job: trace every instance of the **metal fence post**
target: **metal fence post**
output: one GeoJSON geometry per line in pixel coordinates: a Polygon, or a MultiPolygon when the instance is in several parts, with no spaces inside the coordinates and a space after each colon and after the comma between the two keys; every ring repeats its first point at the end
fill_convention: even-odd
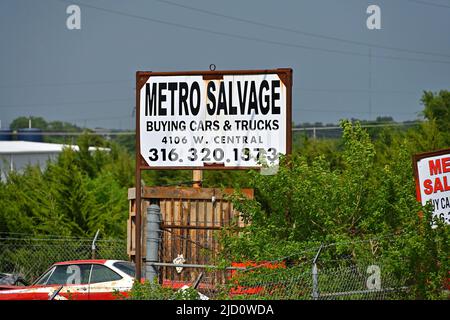
{"type": "Polygon", "coordinates": [[[161,238],[161,225],[162,218],[160,208],[157,204],[151,204],[147,210],[147,237],[146,242],[147,246],[146,250],[145,271],[145,275],[146,279],[153,283],[154,279],[158,276],[157,266],[152,263],[158,263],[159,257],[159,249],[161,238]]]}
{"type": "Polygon", "coordinates": [[[96,243],[99,233],[100,229],[98,229],[96,233],[92,242],[91,249],[91,257],[92,259],[96,259],[96,243]]]}
{"type": "Polygon", "coordinates": [[[322,248],[323,248],[323,244],[321,244],[315,257],[313,261],[312,271],[313,285],[312,292],[312,296],[314,300],[318,300],[319,296],[319,291],[318,276],[317,261],[321,252],[322,248]]]}

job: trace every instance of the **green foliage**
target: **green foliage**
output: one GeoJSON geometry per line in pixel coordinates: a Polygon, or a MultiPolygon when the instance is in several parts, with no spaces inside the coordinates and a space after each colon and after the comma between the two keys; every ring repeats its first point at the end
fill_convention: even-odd
{"type": "MultiPolygon", "coordinates": [[[[10,125],[11,130],[16,130],[29,127],[29,120],[31,120],[31,124],[33,128],[37,128],[43,131],[54,132],[82,132],[81,128],[77,127],[77,126],[67,122],[57,121],[52,121],[48,122],[41,117],[22,117],[15,118],[10,125]]],[[[67,137],[59,136],[45,136],[44,138],[45,142],[56,143],[62,143],[69,144],[73,143],[72,139],[67,137]]]]}
{"type": "MultiPolygon", "coordinates": [[[[229,170],[225,171],[215,170],[205,170],[203,173],[203,177],[202,186],[205,187],[228,188],[233,187],[248,187],[249,173],[238,170],[229,170]]],[[[142,176],[146,185],[161,186],[181,185],[188,186],[192,186],[192,170],[152,170],[142,172],[142,176]]]]}
{"type": "MultiPolygon", "coordinates": [[[[231,198],[236,209],[241,212],[248,225],[241,230],[236,223],[219,233],[222,250],[219,264],[224,266],[233,261],[283,261],[289,266],[277,275],[297,270],[299,276],[309,274],[310,264],[321,244],[328,245],[319,258],[322,267],[341,267],[364,266],[373,261],[380,263],[395,285],[408,285],[410,297],[424,299],[442,298],[442,289],[449,273],[449,226],[435,220],[436,227],[432,228],[431,206],[423,207],[416,201],[411,156],[416,153],[446,148],[450,146],[450,92],[442,91],[438,93],[425,92],[422,101],[425,106],[424,117],[429,120],[404,128],[373,128],[365,131],[357,121],[341,121],[342,139],[310,139],[300,134],[294,134],[294,154],[288,158],[281,158],[277,175],[267,176],[255,171],[243,172],[205,171],[203,183],[205,187],[255,188],[255,200],[246,200],[237,191],[231,198]]],[[[107,141],[87,132],[78,139],[80,152],[66,151],[42,173],[38,167],[28,167],[24,174],[10,173],[6,182],[0,182],[0,232],[21,232],[35,234],[57,234],[67,236],[92,236],[98,228],[105,237],[124,238],[128,207],[127,188],[134,186],[134,170],[135,160],[129,152],[134,150],[134,137],[128,136],[107,141]],[[90,152],[88,146],[109,147],[109,152],[90,152]]],[[[194,289],[176,293],[157,284],[145,284],[135,283],[130,298],[143,299],[173,299],[196,298],[194,289]]],[[[145,171],[142,176],[146,185],[191,185],[192,171],[165,171],[145,171]]],[[[250,284],[269,282],[273,275],[266,272],[247,273],[246,281],[250,284]]],[[[33,126],[48,130],[65,127],[60,123],[48,123],[41,119],[33,119],[33,126]]],[[[13,123],[12,128],[28,127],[28,117],[13,123]]],[[[392,117],[377,118],[376,123],[393,122],[392,117]]],[[[306,296],[305,287],[290,289],[302,291],[306,296]]],[[[274,291],[269,291],[265,297],[274,296],[274,291]]],[[[337,290],[346,288],[344,283],[337,290]]]]}
{"type": "MultiPolygon", "coordinates": [[[[289,159],[282,159],[278,173],[273,176],[263,176],[256,172],[252,173],[250,183],[256,190],[256,199],[244,201],[237,193],[233,198],[235,207],[242,212],[245,219],[250,224],[238,233],[232,228],[222,232],[221,239],[223,247],[222,258],[227,261],[258,261],[271,260],[301,252],[298,257],[309,260],[312,253],[304,254],[309,249],[317,249],[320,243],[342,243],[321,256],[321,262],[332,261],[346,255],[353,261],[368,261],[376,258],[384,261],[384,265],[413,287],[414,296],[420,298],[436,297],[442,290],[443,283],[450,269],[448,257],[448,243],[449,225],[442,225],[435,229],[431,228],[430,208],[422,208],[415,198],[415,190],[411,158],[412,152],[437,145],[435,141],[440,141],[441,135],[433,127],[433,122],[422,125],[420,131],[397,135],[391,132],[384,133],[380,139],[391,140],[389,148],[382,142],[373,143],[368,134],[358,123],[354,124],[344,120],[341,124],[343,131],[342,150],[338,151],[341,164],[336,166],[322,154],[310,160],[304,155],[295,155],[289,159]],[[358,240],[383,238],[370,250],[358,240]],[[428,141],[419,137],[428,137],[432,133],[436,136],[428,141]],[[378,157],[376,146],[383,146],[378,157]],[[424,217],[419,219],[419,212],[424,212],[424,217]]],[[[294,264],[301,263],[294,257],[294,264]]]]}
{"type": "Polygon", "coordinates": [[[449,250],[449,226],[444,224],[440,221],[432,219],[431,208],[429,207],[420,212],[424,215],[416,215],[406,222],[403,228],[401,235],[392,238],[380,244],[384,269],[392,273],[406,285],[410,288],[410,297],[417,299],[428,299],[443,298],[443,291],[445,284],[448,280],[448,273],[450,269],[449,250]],[[438,227],[432,227],[433,224],[438,227]]]}
{"type": "Polygon", "coordinates": [[[32,127],[34,128],[38,128],[42,130],[46,130],[48,128],[48,124],[46,120],[41,117],[22,117],[24,116],[16,118],[12,121],[10,125],[10,129],[15,130],[16,130],[29,127],[29,120],[31,120],[32,127]]]}
{"type": "Polygon", "coordinates": [[[162,287],[156,279],[152,284],[147,280],[143,283],[138,282],[140,281],[135,281],[131,290],[128,297],[133,300],[168,300],[173,294],[173,290],[170,288],[162,287]]]}
{"type": "Polygon", "coordinates": [[[104,141],[93,141],[90,136],[80,138],[80,151],[76,152],[70,149],[66,149],[61,153],[56,162],[48,162],[47,167],[42,173],[39,167],[28,166],[23,174],[12,172],[8,174],[7,181],[0,183],[0,193],[2,197],[0,204],[0,216],[1,228],[3,232],[16,232],[40,235],[51,235],[92,237],[99,228],[103,237],[125,238],[126,234],[126,221],[128,214],[127,188],[133,184],[132,159],[115,144],[110,151],[88,151],[89,144],[105,145],[104,141]]]}
{"type": "Polygon", "coordinates": [[[112,137],[112,140],[118,144],[124,147],[127,152],[131,154],[134,154],[135,152],[135,136],[134,134],[132,135],[116,135],[112,137]]]}
{"type": "Polygon", "coordinates": [[[31,120],[31,124],[33,128],[38,128],[44,131],[57,132],[80,132],[82,129],[72,124],[67,122],[57,121],[52,121],[48,122],[41,117],[22,117],[17,118],[12,121],[10,125],[10,129],[15,130],[29,127],[29,120],[31,120]]]}
{"type": "Polygon", "coordinates": [[[435,120],[439,129],[444,133],[448,134],[450,131],[450,91],[442,90],[438,93],[434,93],[429,91],[425,91],[421,100],[425,107],[423,113],[426,118],[430,120],[435,120]]]}
{"type": "Polygon", "coordinates": [[[312,139],[307,137],[306,135],[294,134],[294,141],[293,145],[294,149],[294,154],[299,154],[304,156],[309,163],[310,163],[319,156],[322,156],[329,160],[330,164],[333,168],[339,168],[342,164],[342,156],[340,151],[342,150],[342,141],[337,139],[312,139]]]}
{"type": "Polygon", "coordinates": [[[140,281],[135,281],[131,290],[130,291],[128,298],[134,300],[199,300],[199,293],[194,289],[190,287],[180,290],[175,291],[171,288],[165,287],[158,283],[157,278],[152,284],[147,280],[143,283],[138,282],[140,281]]]}

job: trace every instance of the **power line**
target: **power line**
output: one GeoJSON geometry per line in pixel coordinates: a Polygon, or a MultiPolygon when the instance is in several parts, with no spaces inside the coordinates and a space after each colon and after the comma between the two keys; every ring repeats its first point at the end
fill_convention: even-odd
{"type": "Polygon", "coordinates": [[[405,0],[411,2],[428,6],[431,6],[441,8],[450,8],[450,5],[439,4],[425,1],[417,0],[405,0]]]}
{"type": "Polygon", "coordinates": [[[113,120],[130,118],[134,118],[134,116],[132,116],[128,114],[129,115],[111,116],[107,117],[103,116],[96,117],[80,118],[69,118],[63,121],[84,121],[101,120],[113,120]]]}
{"type": "MultiPolygon", "coordinates": [[[[382,90],[384,89],[376,90],[361,89],[345,88],[342,89],[338,88],[313,88],[299,87],[295,87],[292,89],[297,91],[314,92],[328,92],[332,93],[339,92],[346,92],[353,93],[351,92],[362,93],[369,93],[398,94],[416,94],[423,91],[425,89],[398,90],[382,90]]],[[[55,83],[38,83],[16,84],[4,84],[0,85],[0,88],[31,87],[50,87],[87,85],[96,84],[94,85],[125,83],[134,84],[134,80],[114,80],[110,81],[106,80],[84,81],[77,82],[55,83]]]]}
{"type": "Polygon", "coordinates": [[[95,103],[105,103],[122,102],[126,102],[124,101],[130,102],[134,101],[134,97],[133,99],[129,98],[131,99],[116,99],[94,100],[85,101],[71,102],[54,102],[50,103],[32,104],[27,104],[5,105],[0,105],[0,108],[23,108],[42,107],[51,107],[63,105],[81,105],[95,103]]]}
{"type": "MultiPolygon", "coordinates": [[[[282,46],[287,47],[304,49],[308,50],[325,52],[364,57],[368,57],[368,54],[348,51],[333,49],[316,47],[284,42],[252,37],[219,31],[173,22],[127,13],[121,11],[95,6],[88,4],[73,1],[61,0],[55,0],[57,1],[66,3],[75,4],[89,8],[114,14],[151,22],[167,25],[179,28],[187,29],[199,32],[233,38],[250,41],[282,46]]],[[[450,61],[413,58],[399,57],[387,55],[372,55],[372,57],[377,58],[395,60],[415,62],[422,62],[444,64],[450,65],[450,61]]]]}
{"type": "Polygon", "coordinates": [[[291,33],[300,34],[312,37],[317,38],[336,41],[355,45],[371,47],[392,50],[405,52],[417,54],[432,55],[446,57],[450,58],[450,54],[446,54],[426,51],[422,51],[402,48],[383,45],[369,43],[353,40],[346,39],[337,37],[303,31],[301,30],[265,23],[260,22],[258,21],[241,18],[234,16],[227,15],[212,11],[194,7],[166,0],[153,0],[155,1],[169,5],[183,8],[189,10],[223,18],[231,20],[245,23],[264,27],[276,30],[289,32],[291,33]]]}
{"type": "MultiPolygon", "coordinates": [[[[409,126],[411,126],[423,123],[419,121],[411,121],[413,122],[403,123],[389,123],[369,124],[361,124],[362,129],[363,128],[384,127],[409,126]]],[[[314,127],[294,127],[293,126],[292,131],[298,131],[319,130],[332,130],[341,129],[342,131],[342,127],[336,126],[316,127],[312,126],[314,127]]]]}
{"type": "MultiPolygon", "coordinates": [[[[66,105],[80,105],[94,103],[106,103],[117,102],[128,101],[132,103],[133,99],[108,99],[106,100],[93,100],[89,101],[69,102],[48,103],[44,104],[28,104],[6,105],[0,105],[0,108],[17,108],[44,107],[48,106],[49,107],[53,106],[66,105]]],[[[293,110],[311,111],[318,112],[349,112],[362,113],[366,113],[366,112],[350,110],[340,109],[335,109],[333,110],[317,108],[312,109],[308,108],[293,108],[293,110]]],[[[395,114],[413,114],[416,112],[402,113],[396,112],[394,113],[389,111],[390,113],[395,114]]],[[[132,115],[127,115],[130,117],[132,115]]],[[[85,120],[84,118],[80,120],[85,120]]],[[[317,89],[320,90],[322,89],[317,89]]]]}
{"type": "MultiPolygon", "coordinates": [[[[337,50],[333,49],[321,48],[314,47],[296,44],[293,44],[251,37],[224,32],[187,25],[143,16],[127,13],[111,9],[95,6],[88,4],[78,2],[63,0],[55,0],[62,2],[75,4],[89,8],[114,14],[138,19],[157,23],[191,30],[201,32],[217,35],[241,39],[241,40],[245,40],[256,41],[264,43],[300,48],[312,50],[318,50],[335,53],[347,54],[365,57],[366,55],[362,53],[358,53],[354,52],[337,50]]],[[[445,62],[450,64],[450,61],[445,62]]]]}
{"type": "Polygon", "coordinates": [[[416,89],[415,91],[411,90],[380,90],[358,89],[353,89],[351,88],[345,89],[336,88],[338,89],[322,88],[311,88],[297,87],[293,87],[293,91],[314,92],[337,93],[368,93],[391,94],[402,94],[413,95],[422,94],[423,89],[416,89]]]}
{"type": "MultiPolygon", "coordinates": [[[[366,111],[359,111],[340,109],[335,109],[333,110],[329,109],[311,108],[299,108],[297,109],[292,109],[294,110],[323,113],[345,113],[366,114],[370,114],[370,112],[366,111]]],[[[387,114],[406,115],[410,115],[419,113],[421,111],[411,112],[400,112],[382,111],[378,111],[379,114],[382,114],[384,112],[387,114]]]]}
{"type": "Polygon", "coordinates": [[[91,81],[69,82],[47,83],[35,83],[7,84],[0,84],[0,88],[5,88],[6,89],[20,87],[18,88],[27,87],[55,87],[74,86],[91,85],[112,84],[125,83],[125,82],[134,84],[133,80],[102,80],[100,81],[91,81]]]}
{"type": "MultiPolygon", "coordinates": [[[[53,131],[45,131],[43,132],[26,132],[27,135],[64,136],[77,136],[85,134],[84,132],[75,132],[53,131]]],[[[417,121],[413,121],[406,123],[390,123],[368,124],[361,124],[361,127],[365,128],[380,127],[405,126],[409,126],[419,124],[423,122],[417,121]]],[[[104,130],[100,131],[89,132],[89,134],[96,135],[109,135],[114,136],[131,135],[135,135],[137,131],[111,131],[104,130]]],[[[293,127],[291,131],[295,131],[316,130],[326,130],[343,129],[338,126],[327,126],[325,127],[293,127]]],[[[78,119],[80,121],[87,119],[78,119]]],[[[130,117],[128,116],[124,116],[123,118],[130,117]]],[[[120,117],[114,117],[117,118],[122,118],[120,117]]],[[[186,182],[187,184],[191,182],[186,182]]]]}

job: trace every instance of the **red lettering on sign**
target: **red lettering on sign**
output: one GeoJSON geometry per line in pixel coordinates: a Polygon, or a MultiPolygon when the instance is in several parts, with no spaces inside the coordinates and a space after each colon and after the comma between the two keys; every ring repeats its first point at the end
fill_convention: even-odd
{"type": "Polygon", "coordinates": [[[442,173],[441,160],[439,159],[435,160],[429,160],[429,164],[430,174],[432,176],[437,174],[441,174],[442,173]]]}
{"type": "Polygon", "coordinates": [[[434,193],[437,193],[438,191],[442,192],[444,191],[440,178],[436,178],[435,180],[434,193]]]}
{"type": "Polygon", "coordinates": [[[424,192],[426,195],[430,195],[433,193],[448,191],[450,191],[450,180],[448,176],[443,176],[441,181],[441,177],[436,177],[434,180],[434,184],[431,179],[427,179],[423,181],[424,192]]]}
{"type": "Polygon", "coordinates": [[[445,191],[450,191],[450,186],[448,180],[448,176],[444,176],[443,178],[444,182],[444,187],[445,191]]]}
{"type": "Polygon", "coordinates": [[[425,190],[424,191],[426,195],[429,195],[433,193],[433,188],[432,181],[430,179],[426,179],[424,182],[424,186],[425,190]]]}
{"type": "Polygon", "coordinates": [[[446,157],[441,160],[442,164],[442,168],[444,173],[449,173],[450,171],[450,157],[446,157]]]}

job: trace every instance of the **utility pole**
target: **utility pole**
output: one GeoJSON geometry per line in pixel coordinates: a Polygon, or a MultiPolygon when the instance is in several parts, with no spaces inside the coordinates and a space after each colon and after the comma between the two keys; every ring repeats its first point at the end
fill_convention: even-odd
{"type": "Polygon", "coordinates": [[[372,49],[373,48],[369,47],[369,86],[369,120],[372,120],[372,49]]]}

